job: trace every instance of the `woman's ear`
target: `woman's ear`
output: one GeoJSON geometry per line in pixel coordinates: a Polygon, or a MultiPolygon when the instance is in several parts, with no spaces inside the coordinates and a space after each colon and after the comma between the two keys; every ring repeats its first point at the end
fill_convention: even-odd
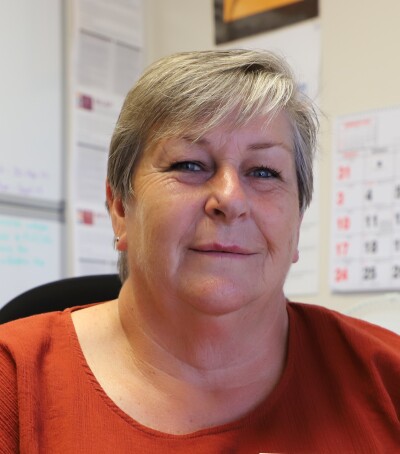
{"type": "Polygon", "coordinates": [[[118,239],[115,243],[116,250],[121,251],[125,251],[127,248],[126,223],[125,208],[122,200],[120,196],[115,195],[108,180],[106,182],[106,202],[111,219],[112,224],[114,232],[115,238],[118,239]]]}
{"type": "Polygon", "coordinates": [[[292,263],[297,263],[299,259],[299,248],[300,230],[303,219],[304,213],[301,213],[299,217],[299,223],[298,221],[297,231],[296,248],[292,258],[292,263]]]}

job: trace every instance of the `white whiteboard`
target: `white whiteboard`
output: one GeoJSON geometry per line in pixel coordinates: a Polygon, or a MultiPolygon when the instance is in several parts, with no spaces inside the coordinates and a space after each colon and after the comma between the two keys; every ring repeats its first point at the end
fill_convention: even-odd
{"type": "Polygon", "coordinates": [[[0,101],[0,196],[7,195],[57,202],[62,199],[62,181],[61,174],[62,152],[62,96],[63,87],[62,78],[63,58],[62,37],[63,33],[62,20],[62,0],[0,0],[0,60],[1,68],[0,101]]]}
{"type": "Polygon", "coordinates": [[[0,215],[0,274],[1,278],[0,293],[0,308],[13,298],[27,290],[42,284],[60,279],[62,275],[61,236],[63,227],[60,221],[54,220],[47,220],[36,217],[4,215],[0,215]]]}

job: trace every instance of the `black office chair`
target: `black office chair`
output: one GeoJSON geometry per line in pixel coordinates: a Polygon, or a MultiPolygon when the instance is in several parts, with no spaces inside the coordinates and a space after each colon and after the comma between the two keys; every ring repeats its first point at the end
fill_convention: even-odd
{"type": "Polygon", "coordinates": [[[25,292],[13,299],[0,309],[0,324],[10,321],[36,314],[55,311],[63,310],[68,307],[83,305],[115,299],[118,295],[121,287],[121,282],[117,274],[108,274],[104,275],[99,275],[83,276],[63,279],[39,286],[25,292]]]}

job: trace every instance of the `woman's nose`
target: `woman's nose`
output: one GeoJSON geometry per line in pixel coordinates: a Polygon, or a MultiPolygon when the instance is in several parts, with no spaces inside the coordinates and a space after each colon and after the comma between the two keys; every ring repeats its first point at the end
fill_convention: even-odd
{"type": "Polygon", "coordinates": [[[209,181],[209,193],[205,205],[205,212],[211,217],[216,218],[224,222],[231,222],[239,218],[246,218],[249,212],[249,207],[248,198],[237,170],[233,168],[225,168],[217,171],[209,181]]]}

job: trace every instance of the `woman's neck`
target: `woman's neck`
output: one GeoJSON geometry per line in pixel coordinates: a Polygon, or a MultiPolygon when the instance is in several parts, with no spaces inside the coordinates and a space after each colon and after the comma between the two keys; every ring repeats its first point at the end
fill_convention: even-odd
{"type": "MultiPolygon", "coordinates": [[[[177,310],[175,316],[168,319],[159,317],[159,315],[141,307],[129,284],[123,287],[118,304],[118,316],[126,341],[125,345],[127,354],[131,357],[132,367],[136,368],[157,386],[167,388],[178,383],[206,392],[221,392],[244,389],[248,386],[263,388],[265,396],[274,387],[281,375],[285,364],[288,327],[287,311],[284,297],[268,305],[255,305],[233,313],[216,316],[198,313],[189,313],[180,318],[182,311],[177,310]]],[[[155,307],[147,300],[145,308],[155,307]]]]}
{"type": "Polygon", "coordinates": [[[199,315],[184,319],[159,320],[153,313],[153,318],[137,304],[129,287],[124,285],[118,300],[74,312],[72,316],[82,350],[91,370],[108,396],[127,414],[145,426],[165,433],[183,434],[228,423],[243,417],[264,401],[278,383],[285,365],[288,324],[285,300],[280,301],[264,312],[242,314],[236,318],[234,314],[218,317],[199,315]]]}

